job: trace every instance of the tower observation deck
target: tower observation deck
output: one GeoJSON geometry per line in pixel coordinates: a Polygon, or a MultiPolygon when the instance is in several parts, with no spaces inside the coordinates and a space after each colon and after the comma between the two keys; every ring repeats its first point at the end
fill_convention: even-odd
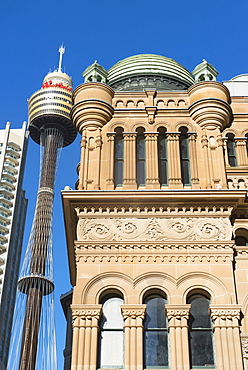
{"type": "Polygon", "coordinates": [[[65,49],[62,46],[59,50],[60,54],[59,67],[56,71],[48,74],[44,79],[41,89],[34,93],[28,102],[30,137],[37,143],[41,145],[41,162],[39,186],[37,196],[36,206],[31,233],[18,285],[19,294],[23,303],[23,309],[16,309],[16,315],[23,315],[23,319],[16,320],[23,323],[19,330],[22,334],[16,342],[18,356],[10,359],[9,369],[27,370],[42,369],[52,370],[57,368],[56,359],[56,353],[51,350],[55,336],[52,328],[54,328],[53,319],[47,319],[49,315],[53,318],[53,292],[54,288],[53,277],[52,246],[52,218],[54,194],[54,187],[58,162],[61,148],[72,143],[77,135],[70,118],[70,112],[72,105],[72,80],[67,74],[63,73],[61,68],[62,58],[65,49]],[[41,320],[48,320],[45,324],[41,320]]]}

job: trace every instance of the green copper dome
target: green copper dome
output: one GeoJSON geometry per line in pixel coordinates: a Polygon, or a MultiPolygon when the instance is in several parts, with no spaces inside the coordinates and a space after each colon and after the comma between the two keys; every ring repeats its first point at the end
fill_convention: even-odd
{"type": "Polygon", "coordinates": [[[116,91],[138,91],[149,88],[155,88],[158,90],[185,90],[195,83],[194,78],[190,72],[174,60],[163,56],[151,54],[141,54],[126,58],[120,61],[108,70],[107,80],[107,84],[112,87],[116,91]]]}

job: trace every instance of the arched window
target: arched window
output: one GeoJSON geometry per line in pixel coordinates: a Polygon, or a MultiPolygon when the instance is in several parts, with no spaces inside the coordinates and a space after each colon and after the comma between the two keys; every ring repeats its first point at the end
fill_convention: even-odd
{"type": "Polygon", "coordinates": [[[237,166],[236,149],[234,138],[234,135],[232,134],[227,134],[227,147],[228,161],[230,166],[235,167],[237,166]]]}
{"type": "Polygon", "coordinates": [[[188,136],[187,131],[189,130],[185,127],[181,127],[180,130],[179,144],[180,148],[180,157],[181,169],[181,173],[182,181],[183,185],[189,185],[191,184],[190,175],[190,162],[189,155],[188,140],[188,136]]]}
{"type": "Polygon", "coordinates": [[[124,360],[123,325],[123,319],[121,313],[121,306],[124,302],[120,296],[112,294],[109,294],[103,298],[100,302],[102,305],[102,316],[100,321],[99,346],[98,367],[102,369],[119,368],[123,368],[124,360]]]}
{"type": "Polygon", "coordinates": [[[147,184],[146,183],[146,168],[145,170],[146,164],[145,141],[144,130],[144,129],[140,127],[140,128],[137,129],[136,150],[136,168],[137,184],[138,186],[147,184]]]}
{"type": "Polygon", "coordinates": [[[189,322],[189,338],[190,360],[192,369],[197,368],[197,369],[202,368],[206,369],[214,367],[213,341],[212,334],[212,329],[211,322],[209,314],[209,299],[205,295],[201,294],[194,294],[188,299],[188,303],[191,304],[189,322]]]}
{"type": "Polygon", "coordinates": [[[235,235],[235,242],[236,246],[248,246],[248,230],[243,228],[240,228],[236,230],[235,235]]]}
{"type": "Polygon", "coordinates": [[[123,129],[121,128],[117,128],[114,142],[114,153],[115,157],[114,164],[114,182],[115,186],[121,186],[123,183],[124,160],[124,154],[123,135],[123,129]]]}
{"type": "Polygon", "coordinates": [[[167,145],[166,130],[163,126],[158,129],[159,134],[158,135],[158,163],[159,177],[160,185],[168,185],[168,164],[167,145]]]}
{"type": "Polygon", "coordinates": [[[150,295],[144,302],[146,305],[146,314],[144,324],[144,368],[148,369],[151,368],[163,368],[168,366],[168,330],[167,319],[165,315],[165,304],[167,303],[166,299],[161,296],[157,295],[150,295]]]}

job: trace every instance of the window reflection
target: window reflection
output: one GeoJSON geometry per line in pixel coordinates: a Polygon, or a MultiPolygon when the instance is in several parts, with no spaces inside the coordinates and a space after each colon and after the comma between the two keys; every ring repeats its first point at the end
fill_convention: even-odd
{"type": "Polygon", "coordinates": [[[146,307],[146,315],[144,323],[144,368],[162,368],[168,366],[168,335],[167,320],[165,314],[165,308],[166,300],[162,297],[157,295],[153,295],[148,297],[145,301],[146,307]]]}
{"type": "Polygon", "coordinates": [[[104,297],[104,299],[99,303],[102,303],[102,316],[100,322],[99,345],[99,352],[98,367],[104,369],[119,368],[123,368],[124,345],[123,340],[123,319],[121,313],[121,306],[124,302],[120,296],[109,295],[104,297]]]}
{"type": "Polygon", "coordinates": [[[195,294],[188,299],[188,301],[191,305],[190,311],[189,326],[189,340],[190,356],[191,368],[197,368],[201,367],[208,368],[214,368],[213,342],[211,322],[209,314],[209,300],[203,295],[199,294],[195,294]]]}

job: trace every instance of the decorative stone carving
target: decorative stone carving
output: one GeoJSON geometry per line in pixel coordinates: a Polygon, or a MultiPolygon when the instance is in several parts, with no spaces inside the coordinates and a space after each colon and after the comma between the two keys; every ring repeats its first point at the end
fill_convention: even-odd
{"type": "Polygon", "coordinates": [[[127,305],[127,307],[123,306],[121,306],[122,315],[124,319],[124,320],[128,318],[137,319],[135,318],[140,318],[143,320],[145,316],[145,312],[146,308],[145,305],[141,305],[138,307],[134,307],[127,305]]]}
{"type": "Polygon", "coordinates": [[[248,189],[248,176],[243,175],[237,176],[232,175],[228,175],[227,178],[227,182],[229,190],[230,189],[248,189]]]}
{"type": "Polygon", "coordinates": [[[167,316],[168,320],[173,319],[171,318],[181,319],[183,318],[188,319],[189,317],[189,309],[179,310],[175,310],[167,309],[167,316]]]}
{"type": "Polygon", "coordinates": [[[81,320],[85,319],[90,320],[95,319],[99,320],[102,310],[102,306],[100,305],[74,305],[71,306],[72,312],[72,323],[73,327],[79,325],[80,321],[81,320]]]}
{"type": "Polygon", "coordinates": [[[225,320],[229,319],[230,320],[236,319],[239,320],[240,318],[240,308],[213,308],[210,304],[211,316],[212,320],[214,321],[219,318],[220,319],[225,320]]]}
{"type": "Polygon", "coordinates": [[[242,350],[242,354],[244,358],[248,359],[248,339],[247,337],[245,338],[241,338],[242,350]]]}
{"type": "Polygon", "coordinates": [[[193,217],[185,218],[173,217],[169,219],[165,218],[92,218],[80,218],[77,227],[77,240],[82,241],[128,241],[132,240],[147,241],[168,241],[172,239],[176,240],[193,241],[207,241],[230,240],[231,236],[231,226],[229,220],[221,217],[217,218],[211,217],[207,218],[193,217]]]}

